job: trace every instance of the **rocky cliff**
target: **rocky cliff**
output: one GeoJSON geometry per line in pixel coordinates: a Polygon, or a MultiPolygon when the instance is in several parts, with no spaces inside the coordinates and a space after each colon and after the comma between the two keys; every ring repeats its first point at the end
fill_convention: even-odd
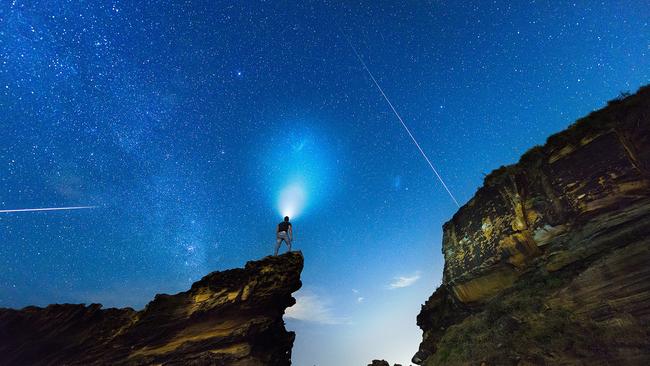
{"type": "Polygon", "coordinates": [[[490,174],[472,199],[444,225],[442,248],[445,260],[443,283],[423,306],[417,322],[424,332],[420,350],[413,358],[414,363],[429,365],[462,365],[466,364],[507,365],[649,365],[650,359],[650,87],[644,87],[635,94],[612,101],[606,107],[578,121],[566,130],[550,137],[544,146],[535,147],[522,156],[517,164],[500,168],[490,174]]]}
{"type": "Polygon", "coordinates": [[[261,260],[248,262],[244,268],[211,273],[192,285],[188,291],[172,295],[158,295],[141,312],[130,309],[101,309],[101,305],[51,305],[45,308],[29,307],[20,310],[0,309],[0,364],[5,365],[240,365],[289,365],[295,333],[286,331],[282,317],[286,308],[293,305],[296,300],[290,295],[301,287],[300,274],[303,267],[302,253],[294,252],[276,257],[267,257],[261,260]]]}

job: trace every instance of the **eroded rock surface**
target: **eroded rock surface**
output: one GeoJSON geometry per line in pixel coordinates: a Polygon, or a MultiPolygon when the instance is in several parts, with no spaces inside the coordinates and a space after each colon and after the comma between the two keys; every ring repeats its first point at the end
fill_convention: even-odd
{"type": "Polygon", "coordinates": [[[517,164],[498,169],[490,174],[472,199],[444,225],[443,252],[445,259],[443,283],[423,306],[417,324],[424,330],[423,341],[412,362],[429,365],[480,364],[527,364],[650,365],[650,142],[650,87],[643,87],[637,94],[618,100],[580,120],[566,130],[550,137],[544,146],[532,148],[517,164]]]}
{"type": "Polygon", "coordinates": [[[101,309],[101,305],[51,305],[45,308],[29,307],[20,310],[0,309],[0,364],[5,365],[231,365],[235,366],[290,365],[291,351],[295,335],[286,331],[282,317],[286,308],[296,303],[291,294],[301,287],[300,274],[303,267],[303,257],[299,251],[275,257],[267,257],[261,260],[248,262],[244,268],[211,273],[192,285],[190,290],[173,295],[158,295],[141,312],[130,309],[101,309]]]}

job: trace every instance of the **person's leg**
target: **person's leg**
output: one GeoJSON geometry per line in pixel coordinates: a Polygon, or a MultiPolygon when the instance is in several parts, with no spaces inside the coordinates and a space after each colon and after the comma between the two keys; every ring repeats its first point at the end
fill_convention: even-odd
{"type": "Polygon", "coordinates": [[[287,245],[289,249],[290,252],[291,250],[291,242],[287,233],[285,232],[281,232],[278,234],[279,240],[284,240],[284,241],[287,245]]]}
{"type": "Polygon", "coordinates": [[[286,243],[287,239],[287,237],[286,232],[281,232],[277,233],[277,240],[276,251],[276,255],[277,255],[281,246],[283,239],[286,243]]]}
{"type": "Polygon", "coordinates": [[[274,256],[277,256],[278,254],[278,252],[282,242],[282,238],[278,236],[276,239],[276,243],[274,256]]]}
{"type": "Polygon", "coordinates": [[[288,238],[286,234],[286,233],[283,232],[282,234],[282,238],[285,244],[289,243],[288,242],[288,238]]]}

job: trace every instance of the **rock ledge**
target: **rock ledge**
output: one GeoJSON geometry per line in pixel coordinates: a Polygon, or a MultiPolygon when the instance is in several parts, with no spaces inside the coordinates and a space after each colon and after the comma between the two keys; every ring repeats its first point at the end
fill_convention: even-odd
{"type": "Polygon", "coordinates": [[[229,365],[236,366],[289,365],[295,333],[286,331],[282,317],[286,308],[296,303],[291,294],[301,287],[300,274],[303,267],[303,255],[298,251],[275,257],[267,257],[261,260],[248,262],[244,268],[211,273],[194,283],[189,290],[173,295],[159,294],[141,312],[130,309],[102,309],[100,304],[83,305],[55,304],[44,308],[27,307],[20,310],[0,309],[0,365],[229,365]]]}

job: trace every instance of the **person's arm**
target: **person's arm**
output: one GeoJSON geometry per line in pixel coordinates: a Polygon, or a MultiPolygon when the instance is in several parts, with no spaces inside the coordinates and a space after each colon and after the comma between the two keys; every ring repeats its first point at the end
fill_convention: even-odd
{"type": "Polygon", "coordinates": [[[293,240],[293,234],[292,225],[289,225],[289,236],[290,240],[293,240]]]}

